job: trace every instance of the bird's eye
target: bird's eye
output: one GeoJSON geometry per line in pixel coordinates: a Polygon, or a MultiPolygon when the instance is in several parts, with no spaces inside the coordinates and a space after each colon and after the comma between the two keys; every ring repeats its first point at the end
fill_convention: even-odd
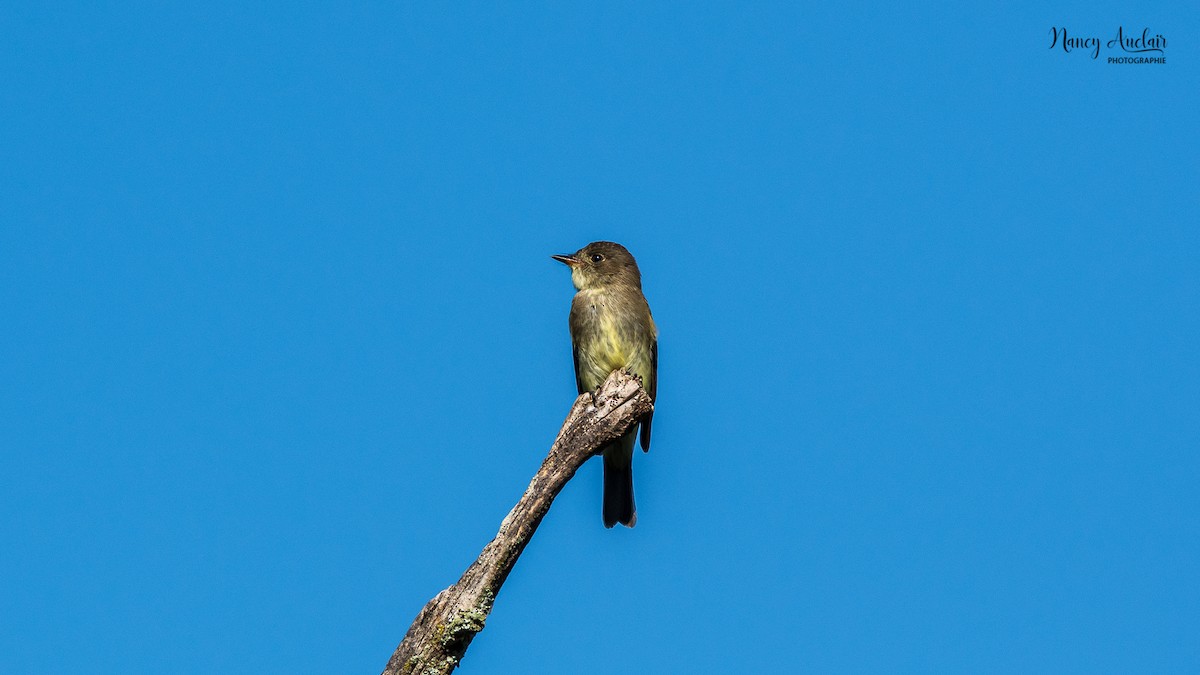
{"type": "Polygon", "coordinates": [[[593,263],[597,263],[601,262],[604,258],[601,254],[595,254],[591,256],[591,260],[593,263]]]}

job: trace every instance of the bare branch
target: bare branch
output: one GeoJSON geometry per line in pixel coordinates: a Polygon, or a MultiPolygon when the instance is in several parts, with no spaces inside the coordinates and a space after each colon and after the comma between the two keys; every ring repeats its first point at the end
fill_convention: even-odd
{"type": "Polygon", "coordinates": [[[611,375],[596,394],[584,393],[577,398],[548,455],[517,504],[502,522],[498,533],[454,585],[440,592],[420,611],[383,671],[383,675],[445,675],[456,668],[475,634],[481,630],[502,585],[555,498],[580,467],[604,445],[620,436],[654,407],[650,398],[641,388],[636,377],[618,370],[611,375]]]}

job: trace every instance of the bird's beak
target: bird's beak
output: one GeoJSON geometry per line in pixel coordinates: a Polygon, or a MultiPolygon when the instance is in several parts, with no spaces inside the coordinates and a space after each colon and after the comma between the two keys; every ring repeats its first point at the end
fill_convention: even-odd
{"type": "Polygon", "coordinates": [[[572,254],[566,255],[551,255],[553,259],[563,263],[573,268],[582,262],[572,254]]]}

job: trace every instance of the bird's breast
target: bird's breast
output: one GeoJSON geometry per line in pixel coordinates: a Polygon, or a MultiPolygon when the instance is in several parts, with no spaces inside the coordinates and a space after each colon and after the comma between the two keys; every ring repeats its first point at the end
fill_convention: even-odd
{"type": "Polygon", "coordinates": [[[598,291],[579,291],[573,310],[573,337],[579,349],[585,384],[589,389],[597,386],[614,370],[627,367],[644,376],[641,371],[649,369],[650,346],[654,337],[648,333],[647,322],[637,308],[622,304],[619,299],[598,291]]]}

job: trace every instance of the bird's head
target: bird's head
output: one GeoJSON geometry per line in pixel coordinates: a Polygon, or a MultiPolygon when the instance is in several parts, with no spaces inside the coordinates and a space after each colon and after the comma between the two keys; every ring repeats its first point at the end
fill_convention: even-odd
{"type": "Polygon", "coordinates": [[[622,245],[612,242],[601,241],[591,243],[572,254],[551,256],[552,258],[570,266],[572,273],[572,281],[577,290],[589,290],[617,284],[631,284],[637,288],[641,289],[641,277],[634,257],[622,245]]]}

